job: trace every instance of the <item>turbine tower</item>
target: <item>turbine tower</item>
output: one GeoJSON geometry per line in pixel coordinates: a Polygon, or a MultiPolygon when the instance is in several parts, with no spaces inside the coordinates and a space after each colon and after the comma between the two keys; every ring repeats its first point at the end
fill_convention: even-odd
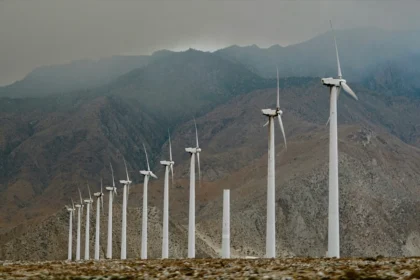
{"type": "Polygon", "coordinates": [[[224,191],[223,189],[223,216],[222,235],[222,258],[230,258],[230,191],[229,189],[225,189],[224,191]]]}
{"type": "Polygon", "coordinates": [[[169,132],[168,130],[169,140],[169,155],[170,161],[160,161],[161,165],[165,166],[164,190],[163,215],[163,221],[162,244],[162,259],[168,258],[169,252],[169,236],[168,229],[169,207],[169,169],[171,170],[172,180],[173,185],[173,168],[174,162],[172,156],[171,141],[169,132]]]}
{"type": "Polygon", "coordinates": [[[188,238],[188,258],[195,258],[195,154],[197,157],[199,176],[199,181],[201,182],[200,160],[199,153],[202,151],[199,147],[198,139],[198,135],[196,123],[194,118],[195,129],[196,133],[196,147],[191,148],[185,148],[186,152],[190,153],[191,158],[190,167],[190,187],[189,210],[189,215],[188,238]]]}
{"type": "Polygon", "coordinates": [[[336,56],[338,71],[338,78],[333,78],[331,77],[322,79],[322,84],[330,88],[330,110],[329,123],[330,127],[329,148],[329,196],[328,219],[328,246],[327,257],[340,257],[339,221],[339,197],[338,174],[338,158],[337,125],[337,99],[341,88],[353,98],[359,100],[351,88],[347,85],[346,80],[342,78],[341,68],[339,58],[338,49],[334,32],[331,21],[330,22],[331,28],[333,33],[336,56]]]}
{"type": "Polygon", "coordinates": [[[94,195],[97,199],[96,223],[96,227],[95,246],[94,259],[97,260],[99,260],[99,255],[100,235],[100,205],[102,208],[102,212],[103,210],[103,195],[104,197],[103,190],[103,186],[102,177],[101,179],[101,187],[100,192],[98,192],[94,193],[94,195]]]}
{"type": "Polygon", "coordinates": [[[147,170],[143,170],[139,173],[145,176],[144,180],[143,201],[142,222],[142,230],[141,251],[141,259],[147,259],[147,233],[148,211],[147,207],[148,199],[147,201],[148,187],[148,182],[150,177],[157,179],[157,177],[150,169],[147,152],[144,143],[143,144],[147,162],[147,170]]]}
{"type": "Polygon", "coordinates": [[[121,258],[122,260],[126,259],[126,238],[127,218],[127,203],[128,199],[127,196],[127,192],[130,186],[131,182],[129,178],[128,171],[126,163],[125,158],[123,158],[126,172],[127,179],[125,180],[120,180],[120,183],[123,184],[123,196],[122,217],[122,221],[121,242],[121,258]]]}
{"type": "Polygon", "coordinates": [[[112,180],[113,184],[112,187],[107,186],[106,189],[109,193],[109,201],[108,222],[108,228],[107,245],[106,258],[108,259],[112,259],[112,224],[113,200],[113,194],[117,195],[113,170],[112,164],[110,162],[110,166],[112,175],[112,180]]]}
{"type": "Polygon", "coordinates": [[[84,201],[86,205],[87,209],[86,218],[85,239],[85,255],[84,259],[87,260],[91,259],[90,258],[89,253],[89,245],[90,227],[90,207],[93,202],[93,198],[92,200],[89,184],[88,186],[89,195],[89,199],[85,199],[84,201]]]}
{"type": "Polygon", "coordinates": [[[80,204],[76,204],[75,206],[77,209],[78,218],[77,223],[77,235],[76,252],[76,256],[75,260],[78,261],[80,260],[80,255],[81,249],[80,251],[81,235],[81,219],[83,215],[83,210],[84,206],[83,201],[80,190],[78,187],[80,202],[80,204]]]}
{"type": "Polygon", "coordinates": [[[266,236],[266,258],[276,258],[276,246],[275,223],[275,156],[274,133],[274,119],[278,117],[280,127],[283,137],[286,150],[287,146],[285,134],[281,116],[282,116],[283,112],[280,108],[279,93],[279,82],[278,67],[277,70],[277,98],[276,109],[263,109],[262,114],[268,117],[268,121],[264,126],[269,125],[268,156],[268,165],[267,188],[267,213],[266,236]]]}
{"type": "Polygon", "coordinates": [[[74,200],[71,200],[72,204],[71,204],[72,206],[71,207],[66,205],[66,208],[69,213],[69,229],[68,246],[68,260],[71,261],[72,259],[72,239],[73,223],[73,219],[75,208],[73,201],[74,200]]]}

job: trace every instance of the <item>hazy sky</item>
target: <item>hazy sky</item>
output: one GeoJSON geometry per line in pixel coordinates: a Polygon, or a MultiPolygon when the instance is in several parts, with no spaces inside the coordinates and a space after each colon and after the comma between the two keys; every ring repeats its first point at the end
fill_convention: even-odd
{"type": "Polygon", "coordinates": [[[212,50],[233,44],[244,45],[255,44],[264,47],[274,44],[287,45],[306,40],[329,29],[328,19],[332,19],[337,29],[365,26],[374,26],[386,29],[420,29],[420,1],[412,0],[341,0],[329,1],[307,0],[140,0],[0,0],[0,85],[10,83],[21,78],[35,67],[44,65],[62,63],[75,59],[96,58],[118,54],[148,54],[162,48],[179,50],[191,47],[206,50],[212,50]]]}

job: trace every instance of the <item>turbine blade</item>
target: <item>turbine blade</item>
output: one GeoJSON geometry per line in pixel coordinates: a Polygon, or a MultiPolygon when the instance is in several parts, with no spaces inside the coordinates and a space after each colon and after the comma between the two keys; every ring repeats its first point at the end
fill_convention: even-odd
{"type": "Polygon", "coordinates": [[[102,213],[104,213],[104,208],[103,195],[100,197],[101,201],[102,213]]]}
{"type": "Polygon", "coordinates": [[[117,197],[117,190],[118,189],[114,188],[114,192],[117,197]]]}
{"type": "Polygon", "coordinates": [[[170,134],[168,129],[169,141],[169,149],[170,157],[170,161],[172,161],[172,152],[171,143],[171,139],[170,134]]]}
{"type": "Polygon", "coordinates": [[[269,121],[268,121],[262,126],[264,127],[268,125],[269,123],[269,121]]]}
{"type": "Polygon", "coordinates": [[[71,199],[72,205],[72,209],[74,209],[74,203],[72,197],[71,199]]]}
{"type": "Polygon", "coordinates": [[[112,164],[110,161],[110,166],[112,175],[113,187],[115,187],[114,170],[113,172],[113,169],[112,164]]]}
{"type": "Polygon", "coordinates": [[[150,171],[150,168],[148,158],[147,152],[145,146],[143,142],[143,145],[146,157],[147,163],[147,167],[148,169],[146,170],[150,171]]]}
{"type": "Polygon", "coordinates": [[[278,115],[278,118],[280,127],[283,137],[285,145],[285,149],[287,150],[287,145],[286,138],[283,125],[281,117],[281,115],[278,115]]]}
{"type": "Polygon", "coordinates": [[[195,154],[197,155],[198,171],[199,175],[199,184],[201,188],[201,171],[200,162],[200,158],[199,153],[195,154]]]}
{"type": "Polygon", "coordinates": [[[80,188],[78,188],[80,200],[81,205],[83,205],[83,201],[81,193],[80,188]]]}
{"type": "Polygon", "coordinates": [[[347,93],[353,98],[356,100],[358,100],[358,98],[354,92],[346,83],[342,82],[341,85],[341,86],[344,90],[347,93]]]}
{"type": "Polygon", "coordinates": [[[196,124],[195,117],[194,119],[195,128],[196,134],[196,147],[198,148],[199,147],[198,136],[197,125],[196,124]]]}
{"type": "Polygon", "coordinates": [[[276,65],[277,75],[277,107],[275,108],[279,109],[280,108],[279,95],[279,75],[278,68],[276,65]]]}
{"type": "Polygon", "coordinates": [[[329,117],[327,121],[325,126],[329,126],[328,125],[330,121],[331,115],[329,115],[329,117]]]}
{"type": "Polygon", "coordinates": [[[100,191],[102,195],[103,193],[103,180],[101,176],[101,188],[100,191]]]}
{"type": "Polygon", "coordinates": [[[152,172],[150,172],[151,177],[156,178],[154,179],[158,179],[158,177],[152,172]]]}
{"type": "Polygon", "coordinates": [[[126,162],[124,156],[123,158],[126,171],[127,181],[131,181],[129,179],[128,169],[127,168],[126,162]]]}
{"type": "Polygon", "coordinates": [[[89,199],[92,200],[91,195],[89,184],[87,185],[88,187],[89,195],[89,199]]]}
{"type": "Polygon", "coordinates": [[[339,58],[338,50],[335,34],[335,32],[333,28],[331,20],[330,19],[330,24],[333,34],[335,46],[336,51],[336,55],[338,71],[338,76],[341,80],[342,77],[342,75],[341,68],[339,58]]]}

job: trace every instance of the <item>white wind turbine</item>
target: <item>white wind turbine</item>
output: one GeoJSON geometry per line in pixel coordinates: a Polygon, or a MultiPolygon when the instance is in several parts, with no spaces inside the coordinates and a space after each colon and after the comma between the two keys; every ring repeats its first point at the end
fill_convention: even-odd
{"type": "Polygon", "coordinates": [[[85,237],[85,255],[84,259],[87,260],[91,259],[90,258],[89,254],[90,250],[89,246],[90,228],[90,207],[93,202],[93,198],[92,200],[89,184],[88,186],[89,198],[84,200],[85,203],[87,207],[86,218],[85,237]]]}
{"type": "Polygon", "coordinates": [[[128,189],[132,181],[130,181],[128,173],[128,171],[126,163],[125,158],[123,158],[126,172],[127,179],[125,180],[120,180],[120,183],[124,185],[123,188],[123,196],[122,217],[122,221],[121,242],[121,259],[126,259],[126,245],[127,247],[126,240],[127,218],[127,200],[128,202],[127,193],[128,189]]]}
{"type": "Polygon", "coordinates": [[[94,193],[94,195],[97,199],[96,223],[96,227],[95,246],[94,259],[97,260],[99,260],[99,256],[100,236],[100,207],[102,207],[102,212],[103,210],[103,197],[104,195],[103,190],[103,186],[102,177],[101,179],[101,187],[100,192],[98,192],[94,193]]]}
{"type": "Polygon", "coordinates": [[[72,204],[71,203],[71,207],[66,205],[66,208],[69,213],[69,228],[68,247],[68,260],[71,261],[72,259],[72,237],[73,225],[73,221],[74,211],[76,210],[74,205],[73,200],[71,200],[72,204]]]}
{"type": "Polygon", "coordinates": [[[353,98],[358,100],[357,96],[350,87],[346,84],[346,80],[342,78],[342,74],[340,64],[337,45],[335,36],[331,21],[330,23],[333,34],[335,47],[338,72],[338,78],[324,78],[321,80],[324,85],[330,88],[330,110],[329,123],[330,127],[329,148],[329,197],[328,220],[328,247],[327,256],[340,258],[339,222],[339,198],[338,175],[338,154],[337,131],[337,99],[341,88],[353,98]]]}
{"type": "Polygon", "coordinates": [[[148,201],[147,197],[148,191],[148,182],[150,177],[157,179],[157,177],[150,169],[147,152],[144,143],[143,144],[147,162],[147,170],[144,170],[140,171],[140,174],[144,175],[144,181],[143,200],[142,221],[142,230],[141,251],[141,259],[147,259],[147,233],[148,211],[148,206],[147,208],[148,201]]]}
{"type": "Polygon", "coordinates": [[[171,170],[172,180],[173,185],[173,168],[174,162],[172,156],[171,141],[169,132],[168,130],[169,138],[169,153],[170,161],[160,161],[160,164],[165,166],[164,190],[163,215],[163,221],[162,244],[162,259],[168,258],[169,252],[169,235],[168,231],[169,207],[169,169],[171,170]]]}
{"type": "Polygon", "coordinates": [[[194,120],[196,135],[196,147],[185,148],[186,152],[190,153],[191,157],[190,168],[190,186],[189,209],[189,215],[188,238],[188,258],[195,258],[195,155],[197,155],[198,168],[199,174],[199,180],[201,183],[201,179],[200,160],[199,153],[201,152],[201,148],[199,148],[197,127],[196,124],[195,119],[194,120]]]}
{"type": "Polygon", "coordinates": [[[106,258],[108,259],[112,259],[112,226],[113,198],[113,194],[117,195],[115,184],[114,174],[112,165],[110,162],[110,166],[112,175],[112,183],[113,183],[112,187],[106,187],[106,190],[109,191],[109,201],[108,222],[108,228],[107,245],[106,258]]]}
{"type": "Polygon", "coordinates": [[[83,214],[83,210],[84,206],[83,201],[80,190],[78,187],[80,202],[80,204],[76,204],[75,206],[77,209],[78,218],[77,223],[77,235],[76,252],[76,256],[75,260],[78,261],[80,260],[80,256],[81,250],[80,251],[81,235],[81,221],[83,214]]]}
{"type": "Polygon", "coordinates": [[[268,157],[268,165],[267,188],[267,213],[266,236],[266,258],[272,258],[276,257],[276,250],[275,217],[275,156],[274,133],[274,119],[278,117],[280,128],[283,135],[286,150],[287,146],[285,134],[281,116],[282,116],[283,112],[280,108],[279,95],[279,81],[278,68],[277,71],[277,98],[276,109],[263,109],[262,114],[268,117],[268,122],[263,126],[269,125],[268,157]]]}

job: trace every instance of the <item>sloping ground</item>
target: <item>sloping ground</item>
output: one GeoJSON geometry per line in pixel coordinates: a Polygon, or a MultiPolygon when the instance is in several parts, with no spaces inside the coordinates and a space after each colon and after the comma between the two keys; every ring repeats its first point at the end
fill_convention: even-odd
{"type": "MultiPolygon", "coordinates": [[[[7,132],[2,135],[1,178],[0,189],[2,194],[0,198],[0,230],[4,232],[23,222],[36,221],[56,211],[63,206],[63,202],[70,203],[70,197],[77,198],[77,186],[86,191],[87,182],[95,189],[101,176],[109,182],[110,178],[108,166],[109,158],[114,164],[117,178],[125,172],[121,165],[123,155],[126,157],[130,170],[139,170],[144,154],[141,143],[145,143],[151,150],[157,149],[166,129],[156,128],[156,124],[133,104],[129,104],[115,97],[98,97],[93,99],[75,99],[58,108],[50,108],[50,103],[61,102],[61,98],[53,99],[41,99],[46,102],[45,107],[28,108],[25,112],[6,112],[1,114],[2,123],[6,123],[1,129],[7,132]]],[[[136,171],[132,176],[135,180],[140,177],[136,171]]]]}
{"type": "MultiPolygon", "coordinates": [[[[27,228],[27,231],[20,236],[4,244],[0,251],[0,258],[8,260],[50,260],[67,259],[68,233],[68,214],[66,210],[60,210],[59,212],[36,225],[27,228]]],[[[128,223],[127,226],[127,258],[139,258],[141,250],[141,209],[130,207],[127,214],[128,223]]],[[[162,216],[160,211],[155,207],[150,207],[148,213],[148,258],[161,258],[162,230],[162,216]]],[[[185,258],[187,255],[187,234],[186,227],[176,222],[170,222],[169,229],[169,258],[185,258]]],[[[115,204],[113,211],[113,258],[120,258],[121,236],[121,208],[119,204],[115,204]]],[[[108,214],[106,208],[105,215],[101,215],[101,220],[100,259],[105,258],[107,242],[107,226],[108,214]]],[[[196,245],[196,256],[200,258],[213,257],[217,256],[216,252],[202,240],[198,238],[196,245]]],[[[90,228],[90,258],[94,258],[95,231],[96,223],[96,204],[91,213],[90,228]]],[[[85,216],[82,220],[81,233],[81,258],[84,259],[85,245],[85,216]]],[[[77,215],[73,218],[73,260],[76,252],[77,215]]]]}
{"type": "MultiPolygon", "coordinates": [[[[386,255],[394,256],[419,254],[419,191],[417,186],[420,178],[420,151],[415,146],[419,140],[419,100],[405,97],[393,97],[383,98],[376,93],[354,86],[361,100],[357,103],[341,94],[339,102],[339,120],[341,243],[343,256],[386,255]]],[[[267,128],[262,127],[266,120],[260,113],[260,108],[273,108],[275,103],[275,90],[270,89],[239,95],[197,119],[200,140],[203,180],[202,188],[197,186],[197,234],[201,250],[198,254],[214,255],[220,245],[221,237],[222,189],[231,188],[232,246],[238,256],[250,255],[263,256],[265,247],[266,173],[267,128]]],[[[320,86],[318,79],[308,79],[305,87],[292,83],[281,89],[281,100],[289,149],[285,153],[279,132],[276,127],[277,158],[276,162],[277,240],[278,255],[325,256],[327,239],[328,131],[324,124],[328,118],[328,90],[320,86]]],[[[124,155],[129,155],[130,171],[139,169],[143,161],[142,149],[138,149],[145,131],[132,120],[138,116],[130,109],[126,115],[121,113],[127,104],[122,102],[101,111],[102,116],[92,130],[105,134],[115,149],[125,147],[124,155]]],[[[189,121],[176,127],[172,133],[176,181],[170,192],[171,221],[185,229],[187,225],[188,201],[188,157],[183,148],[194,144],[195,132],[193,122],[189,121]]],[[[160,180],[153,180],[149,189],[150,207],[162,208],[162,169],[154,165],[160,180]]],[[[109,176],[102,167],[107,158],[101,151],[102,156],[80,170],[88,169],[90,178],[102,174],[109,181],[109,176]]],[[[62,194],[59,187],[47,197],[44,191],[42,203],[46,204],[55,201],[57,210],[64,198],[77,197],[76,193],[62,194]],[[60,201],[52,199],[58,196],[62,197],[60,201]]],[[[155,241],[159,228],[151,225],[149,233],[151,257],[160,255],[160,236],[155,241]]],[[[133,254],[138,256],[140,248],[140,221],[128,224],[134,227],[129,236],[134,245],[133,254]]],[[[130,207],[141,207],[141,185],[133,186],[130,196],[130,207]]],[[[102,137],[91,142],[85,150],[91,151],[93,157],[99,150],[102,137]]],[[[164,131],[149,144],[161,147],[166,128],[152,126],[164,131]]],[[[80,120],[77,124],[82,127],[87,124],[81,116],[94,114],[96,110],[87,110],[79,116],[80,120]]],[[[167,147],[166,143],[161,149],[162,155],[154,160],[167,158],[167,147]]],[[[186,231],[179,231],[179,237],[175,230],[176,238],[186,238],[186,231]]],[[[137,172],[132,172],[135,183],[141,180],[137,172]]],[[[185,256],[186,244],[179,247],[180,254],[185,256]]],[[[9,244],[19,244],[8,234],[9,244]]],[[[119,163],[117,172],[120,176],[124,173],[119,163]]],[[[114,163],[121,162],[117,155],[113,154],[114,163]]],[[[20,253],[16,252],[12,257],[20,259],[20,253]]],[[[73,191],[81,184],[70,187],[73,191]]],[[[114,227],[119,228],[117,221],[114,227]]]]}
{"type": "MultiPolygon", "coordinates": [[[[388,256],[415,255],[420,254],[419,238],[420,234],[419,211],[420,150],[401,141],[396,135],[414,144],[418,142],[419,128],[411,122],[418,119],[418,100],[401,97],[384,100],[368,91],[359,90],[360,103],[340,95],[339,122],[341,242],[343,256],[369,256],[381,254],[388,256]]],[[[257,108],[273,107],[275,91],[258,91],[234,99],[197,120],[199,131],[204,182],[202,188],[197,187],[197,226],[202,234],[220,246],[221,239],[222,189],[231,188],[231,215],[232,247],[242,255],[252,255],[263,256],[265,247],[266,187],[266,164],[267,131],[261,126],[266,121],[257,108]]],[[[328,117],[328,95],[325,88],[315,85],[300,91],[294,87],[281,92],[281,105],[284,111],[285,130],[288,136],[288,151],[284,152],[280,133],[276,128],[277,158],[276,162],[277,240],[278,255],[325,256],[327,244],[328,163],[328,129],[324,125],[328,117]]],[[[183,197],[185,202],[188,195],[188,156],[180,149],[175,151],[177,160],[175,173],[183,179],[178,181],[170,196],[183,197]]],[[[173,146],[194,142],[194,129],[191,121],[174,132],[173,146]]],[[[187,219],[187,208],[172,204],[179,219],[187,219]]]]}

